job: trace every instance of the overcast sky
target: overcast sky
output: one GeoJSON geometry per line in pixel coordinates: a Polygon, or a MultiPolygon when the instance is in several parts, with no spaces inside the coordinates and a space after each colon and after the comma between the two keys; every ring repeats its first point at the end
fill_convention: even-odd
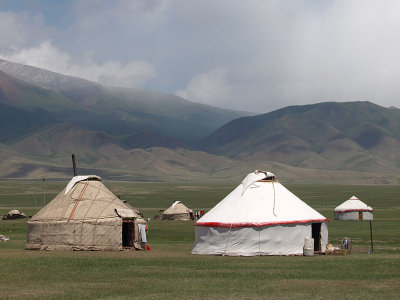
{"type": "Polygon", "coordinates": [[[306,104],[328,101],[350,101],[367,100],[385,106],[400,106],[400,1],[340,0],[297,0],[131,0],[0,0],[0,58],[21,63],[28,64],[110,85],[149,89],[178,95],[188,100],[231,109],[259,112],[266,112],[289,105],[306,104]]]}

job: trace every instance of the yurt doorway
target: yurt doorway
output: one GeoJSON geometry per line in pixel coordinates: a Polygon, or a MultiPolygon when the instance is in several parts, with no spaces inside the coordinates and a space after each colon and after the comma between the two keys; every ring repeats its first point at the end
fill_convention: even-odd
{"type": "Polygon", "coordinates": [[[321,231],[321,223],[312,223],[312,237],[314,240],[314,251],[321,251],[321,231]]]}
{"type": "Polygon", "coordinates": [[[134,238],[135,240],[134,233],[135,233],[134,228],[134,221],[132,220],[123,220],[122,229],[122,246],[125,247],[133,247],[134,245],[134,238]]]}

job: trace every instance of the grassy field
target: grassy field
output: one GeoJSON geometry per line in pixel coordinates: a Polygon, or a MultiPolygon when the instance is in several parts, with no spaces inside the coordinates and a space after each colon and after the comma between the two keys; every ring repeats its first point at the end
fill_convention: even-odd
{"type": "MultiPolygon", "coordinates": [[[[26,220],[14,220],[0,221],[0,233],[10,238],[8,242],[0,242],[0,298],[65,299],[167,299],[171,298],[200,299],[400,299],[400,186],[381,186],[285,185],[294,193],[331,220],[329,227],[329,241],[338,247],[344,236],[353,239],[353,254],[344,256],[285,257],[231,257],[190,255],[194,238],[193,222],[158,221],[153,219],[160,209],[169,207],[174,200],[180,200],[193,209],[210,209],[238,184],[188,185],[161,183],[104,182],[109,189],[142,211],[146,217],[150,217],[148,239],[152,251],[87,252],[62,252],[28,251],[24,250],[26,238],[26,220]],[[373,225],[374,251],[369,255],[369,222],[333,221],[333,209],[353,195],[375,208],[373,225]]],[[[0,215],[5,214],[12,209],[20,209],[29,215],[35,214],[35,200],[38,207],[44,203],[41,182],[30,182],[0,181],[0,215]]],[[[46,203],[65,187],[66,182],[46,182],[46,203]]]]}

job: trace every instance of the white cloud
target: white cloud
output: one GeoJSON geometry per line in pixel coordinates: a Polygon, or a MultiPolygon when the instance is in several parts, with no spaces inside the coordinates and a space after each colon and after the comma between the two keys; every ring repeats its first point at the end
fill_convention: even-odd
{"type": "Polygon", "coordinates": [[[36,47],[27,48],[23,48],[6,53],[0,53],[1,58],[14,62],[31,65],[63,74],[84,78],[93,81],[108,85],[131,87],[140,87],[156,75],[154,67],[149,63],[141,61],[133,61],[126,64],[116,61],[109,61],[102,63],[95,62],[90,56],[86,56],[83,61],[77,62],[68,54],[55,47],[51,42],[47,41],[36,47]]]}
{"type": "Polygon", "coordinates": [[[241,81],[234,78],[237,74],[232,74],[225,69],[214,69],[212,70],[198,74],[190,80],[186,88],[175,92],[175,95],[192,101],[224,108],[253,112],[264,112],[269,110],[269,107],[277,108],[282,106],[281,97],[283,88],[272,85],[265,81],[256,82],[243,80],[241,81]],[[269,99],[265,98],[267,94],[269,99]]]}
{"type": "Polygon", "coordinates": [[[41,15],[31,15],[25,12],[21,13],[16,13],[8,11],[4,12],[0,11],[0,50],[10,50],[28,45],[34,41],[39,41],[44,40],[46,36],[52,36],[55,32],[54,28],[50,27],[45,27],[43,23],[43,19],[41,15]]]}
{"type": "Polygon", "coordinates": [[[215,69],[204,73],[199,74],[190,80],[186,89],[177,91],[175,94],[183,98],[193,100],[191,101],[199,102],[211,105],[225,106],[230,94],[228,83],[226,79],[227,70],[215,69]]]}
{"type": "Polygon", "coordinates": [[[177,93],[185,96],[190,100],[211,104],[212,101],[207,93],[201,92],[202,82],[216,80],[204,86],[222,85],[225,92],[215,99],[215,104],[230,103],[232,107],[239,109],[253,108],[257,110],[267,111],[288,105],[311,103],[326,101],[346,101],[369,100],[385,106],[397,105],[400,94],[400,86],[395,82],[400,76],[400,61],[397,54],[400,50],[400,40],[397,35],[400,30],[400,1],[387,1],[381,2],[366,0],[341,1],[337,0],[318,4],[313,1],[274,1],[254,2],[232,1],[229,8],[224,1],[210,2],[200,8],[187,4],[184,16],[188,27],[193,29],[192,35],[199,40],[195,45],[199,47],[199,58],[191,57],[198,61],[201,69],[205,66],[212,71],[215,62],[221,68],[229,70],[222,81],[204,76],[204,72],[196,73],[188,78],[186,86],[177,93]],[[202,11],[206,7],[210,12],[202,11]],[[208,20],[201,24],[199,20],[208,20]]]}
{"type": "Polygon", "coordinates": [[[244,109],[260,112],[267,111],[288,105],[312,103],[323,101],[341,101],[370,100],[385,106],[397,105],[400,94],[400,61],[397,56],[400,51],[400,2],[396,0],[332,0],[328,1],[288,0],[283,1],[273,0],[204,0],[198,1],[176,0],[172,1],[160,0],[76,0],[71,2],[67,20],[56,24],[67,24],[65,28],[54,28],[50,20],[58,16],[34,15],[29,12],[0,12],[0,53],[23,63],[30,63],[59,72],[83,77],[106,84],[148,88],[164,92],[174,93],[193,101],[235,109],[244,109]]]}
{"type": "Polygon", "coordinates": [[[150,80],[156,76],[156,72],[153,66],[146,62],[142,61],[133,61],[126,64],[122,64],[121,62],[114,61],[110,61],[100,65],[93,64],[91,69],[93,74],[97,74],[98,81],[104,84],[115,86],[132,87],[141,87],[150,80]]]}

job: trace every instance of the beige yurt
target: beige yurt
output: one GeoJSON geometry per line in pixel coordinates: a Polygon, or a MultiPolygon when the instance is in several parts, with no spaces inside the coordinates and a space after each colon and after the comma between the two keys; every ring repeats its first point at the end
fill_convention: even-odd
{"type": "Polygon", "coordinates": [[[189,220],[191,219],[191,215],[193,215],[193,211],[187,207],[180,201],[175,201],[172,205],[171,207],[170,207],[162,213],[160,219],[163,220],[189,220]]]}
{"type": "Polygon", "coordinates": [[[121,250],[125,248],[136,249],[146,249],[146,222],[104,186],[100,177],[91,175],[89,176],[74,176],[64,190],[59,193],[54,199],[45,206],[28,221],[28,228],[26,249],[55,250],[121,250]]]}
{"type": "Polygon", "coordinates": [[[26,216],[22,211],[14,209],[14,210],[9,211],[8,214],[3,216],[3,219],[17,219],[26,218],[26,216]]]}

